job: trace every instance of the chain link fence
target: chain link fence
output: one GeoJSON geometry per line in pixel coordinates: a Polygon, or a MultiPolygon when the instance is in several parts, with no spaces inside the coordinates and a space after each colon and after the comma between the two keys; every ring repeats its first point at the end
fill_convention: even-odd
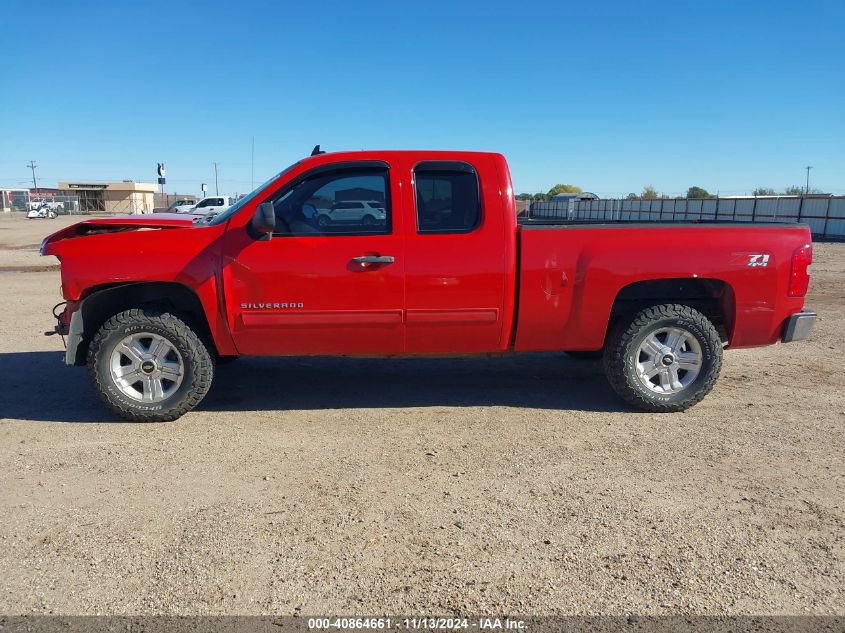
{"type": "Polygon", "coordinates": [[[0,189],[0,212],[13,213],[11,212],[25,213],[41,210],[51,211],[59,215],[76,215],[85,213],[80,206],[80,200],[78,196],[51,194],[31,194],[28,190],[18,189],[0,189]]]}
{"type": "Polygon", "coordinates": [[[127,215],[153,213],[153,194],[145,192],[129,192],[118,197],[111,195],[105,196],[101,190],[86,190],[80,189],[77,195],[67,195],[59,193],[44,193],[34,194],[24,189],[0,189],[0,213],[26,213],[37,211],[53,212],[58,215],[99,215],[108,214],[127,215]]]}

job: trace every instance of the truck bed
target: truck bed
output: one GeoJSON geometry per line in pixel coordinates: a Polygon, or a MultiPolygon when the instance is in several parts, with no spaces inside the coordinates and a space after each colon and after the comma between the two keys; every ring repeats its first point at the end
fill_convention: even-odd
{"type": "Polygon", "coordinates": [[[750,347],[776,343],[781,337],[785,320],[803,307],[803,297],[789,297],[787,290],[793,251],[812,241],[808,226],[794,223],[689,222],[684,223],[620,221],[608,222],[528,220],[518,222],[520,280],[516,350],[595,350],[601,348],[619,297],[631,297],[646,301],[657,283],[663,295],[670,290],[694,297],[717,297],[724,308],[728,344],[733,347],[750,347]]]}

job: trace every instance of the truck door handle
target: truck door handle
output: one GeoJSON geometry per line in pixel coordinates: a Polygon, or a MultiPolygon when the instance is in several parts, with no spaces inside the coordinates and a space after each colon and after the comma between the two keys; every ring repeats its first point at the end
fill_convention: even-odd
{"type": "Polygon", "coordinates": [[[391,264],[395,262],[395,257],[391,256],[384,256],[369,255],[354,257],[351,261],[363,267],[367,267],[374,264],[391,264]]]}

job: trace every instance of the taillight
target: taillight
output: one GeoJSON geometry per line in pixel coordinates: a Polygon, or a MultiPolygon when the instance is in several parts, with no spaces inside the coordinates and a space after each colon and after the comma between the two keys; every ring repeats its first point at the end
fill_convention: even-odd
{"type": "Polygon", "coordinates": [[[810,279],[810,268],[812,261],[812,244],[806,244],[796,249],[792,255],[788,294],[793,297],[802,297],[806,295],[810,279]]]}

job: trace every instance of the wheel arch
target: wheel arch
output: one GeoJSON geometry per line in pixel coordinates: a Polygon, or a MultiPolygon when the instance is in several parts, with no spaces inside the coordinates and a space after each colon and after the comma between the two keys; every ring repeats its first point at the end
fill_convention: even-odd
{"type": "Polygon", "coordinates": [[[723,342],[730,342],[735,321],[736,304],[734,291],[731,285],[723,280],[715,278],[667,278],[647,280],[634,282],[621,288],[614,298],[611,308],[607,330],[608,332],[621,320],[643,309],[656,305],[667,303],[676,303],[686,305],[700,311],[714,324],[723,342]]]}
{"type": "Polygon", "coordinates": [[[172,311],[185,320],[212,351],[216,351],[216,347],[202,302],[195,292],[183,284],[176,282],[160,282],[156,281],[107,284],[93,287],[85,293],[78,311],[82,326],[71,329],[71,339],[68,343],[68,364],[85,365],[90,341],[105,321],[115,314],[131,308],[160,308],[172,311]],[[75,336],[78,340],[71,340],[75,336]]]}

